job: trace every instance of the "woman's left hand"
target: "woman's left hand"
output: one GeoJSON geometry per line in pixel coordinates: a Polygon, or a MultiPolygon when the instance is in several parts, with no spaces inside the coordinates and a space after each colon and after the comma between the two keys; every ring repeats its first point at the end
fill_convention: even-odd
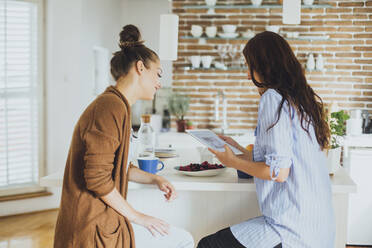
{"type": "Polygon", "coordinates": [[[228,167],[233,167],[237,158],[233,152],[228,145],[226,145],[224,146],[225,150],[224,152],[220,152],[212,149],[210,148],[208,148],[209,151],[216,155],[216,156],[220,162],[224,165],[228,167]]]}
{"type": "Polygon", "coordinates": [[[172,201],[177,198],[177,193],[175,189],[171,183],[167,180],[164,178],[160,176],[157,176],[156,180],[155,178],[155,183],[161,191],[165,192],[165,194],[164,195],[167,201],[172,201]]]}

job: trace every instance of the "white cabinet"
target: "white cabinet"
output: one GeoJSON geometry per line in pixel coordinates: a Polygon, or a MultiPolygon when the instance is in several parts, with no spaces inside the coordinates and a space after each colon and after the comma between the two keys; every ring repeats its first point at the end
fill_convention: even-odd
{"type": "Polygon", "coordinates": [[[357,186],[357,193],[354,194],[350,194],[349,200],[348,221],[348,228],[347,243],[355,245],[372,245],[372,179],[371,181],[372,173],[372,148],[350,148],[348,156],[345,165],[351,177],[357,186]]]}

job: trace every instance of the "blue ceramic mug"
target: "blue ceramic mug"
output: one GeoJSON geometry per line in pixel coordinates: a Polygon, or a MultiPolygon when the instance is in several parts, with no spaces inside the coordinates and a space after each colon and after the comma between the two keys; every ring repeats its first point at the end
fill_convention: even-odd
{"type": "Polygon", "coordinates": [[[163,162],[158,159],[160,158],[154,157],[140,157],[136,160],[138,160],[138,164],[140,169],[147,172],[154,174],[155,174],[159,171],[161,171],[164,167],[164,166],[163,162]],[[160,164],[162,165],[160,169],[158,169],[158,165],[160,164]]]}

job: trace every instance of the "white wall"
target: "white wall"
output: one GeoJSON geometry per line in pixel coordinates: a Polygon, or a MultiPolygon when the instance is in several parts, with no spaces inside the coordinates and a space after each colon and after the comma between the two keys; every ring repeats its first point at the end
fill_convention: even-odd
{"type": "MultiPolygon", "coordinates": [[[[145,45],[158,53],[159,47],[160,16],[162,14],[168,13],[170,6],[168,0],[122,0],[126,3],[122,13],[122,19],[123,25],[128,24],[133,24],[140,28],[142,39],[145,40],[145,45]]],[[[151,101],[139,101],[132,106],[133,114],[132,122],[135,124],[139,124],[139,120],[141,113],[146,113],[144,112],[153,106],[151,101]]],[[[172,63],[169,61],[161,61],[163,69],[163,76],[161,81],[162,87],[171,87],[172,77],[172,63]]]]}
{"type": "MultiPolygon", "coordinates": [[[[52,173],[65,166],[70,141],[75,123],[85,108],[94,98],[93,91],[93,59],[92,46],[97,45],[106,47],[111,51],[117,50],[118,36],[121,27],[122,1],[118,0],[105,1],[101,0],[47,0],[45,8],[46,18],[46,43],[45,52],[46,78],[45,82],[46,88],[46,147],[47,151],[46,160],[47,174],[52,173]]],[[[0,216],[59,207],[60,189],[49,189],[54,192],[53,196],[6,202],[0,203],[0,216]]]]}
{"type": "MultiPolygon", "coordinates": [[[[160,14],[168,12],[168,0],[62,0],[46,0],[45,13],[46,13],[45,46],[46,97],[45,101],[46,107],[46,174],[50,174],[64,168],[67,156],[73,129],[79,117],[88,104],[94,99],[93,70],[93,58],[92,47],[96,45],[106,47],[112,52],[118,50],[119,33],[124,25],[131,23],[139,27],[146,45],[158,52],[160,14]]],[[[0,216],[9,215],[59,207],[60,193],[61,189],[51,188],[52,196],[5,202],[0,203],[0,216]]],[[[164,71],[163,85],[171,85],[171,63],[163,63],[164,71]]]]}
{"type": "Polygon", "coordinates": [[[105,47],[112,51],[117,50],[118,36],[121,2],[120,0],[112,0],[108,1],[96,0],[73,0],[63,1],[53,0],[47,16],[51,16],[47,30],[53,30],[48,35],[48,43],[52,47],[48,47],[47,85],[48,121],[48,161],[50,172],[54,171],[65,166],[66,156],[74,126],[83,111],[90,102],[95,98],[93,80],[93,52],[92,48],[96,45],[105,47]],[[68,12],[60,11],[64,8],[72,8],[68,12]]]}

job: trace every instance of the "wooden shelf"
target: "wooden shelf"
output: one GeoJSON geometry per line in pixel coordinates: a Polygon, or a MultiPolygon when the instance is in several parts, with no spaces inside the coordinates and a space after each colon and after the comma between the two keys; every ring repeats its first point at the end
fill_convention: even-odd
{"type": "Polygon", "coordinates": [[[238,66],[232,67],[226,67],[226,69],[219,69],[214,67],[206,68],[201,67],[197,68],[193,68],[192,66],[181,66],[177,67],[176,65],[175,70],[196,71],[203,71],[201,72],[209,71],[238,71],[236,70],[245,71],[249,69],[246,67],[236,67],[238,66]]]}
{"type": "Polygon", "coordinates": [[[300,37],[302,36],[295,38],[284,38],[287,40],[297,40],[314,41],[332,41],[329,36],[318,36],[310,37],[312,36],[300,37]]]}
{"type": "Polygon", "coordinates": [[[332,71],[328,69],[318,70],[319,69],[309,70],[305,69],[306,74],[307,73],[320,72],[324,72],[322,73],[326,72],[330,72],[332,71]]]}
{"type": "MultiPolygon", "coordinates": [[[[217,36],[212,38],[205,36],[198,37],[188,36],[182,36],[181,39],[197,39],[202,40],[200,39],[209,40],[247,40],[249,39],[241,36],[234,38],[225,38],[219,37],[217,36]]],[[[307,37],[290,38],[282,37],[287,40],[292,40],[297,41],[295,40],[302,41],[300,40],[307,41],[331,41],[328,36],[321,37],[317,36],[312,38],[309,36],[305,36],[307,37]]]]}
{"type": "MultiPolygon", "coordinates": [[[[254,9],[273,8],[282,8],[282,5],[262,5],[258,6],[248,5],[217,5],[213,6],[201,5],[186,5],[182,7],[186,9],[254,9]]],[[[302,8],[318,9],[321,8],[333,8],[333,6],[328,4],[316,4],[312,5],[301,5],[302,8]]]]}
{"type": "Polygon", "coordinates": [[[205,36],[198,37],[188,36],[183,36],[179,38],[184,39],[198,39],[215,40],[246,40],[249,38],[245,38],[240,36],[241,37],[231,38],[225,38],[219,37],[217,36],[212,38],[205,36]]]}
{"type": "MultiPolygon", "coordinates": [[[[214,67],[206,68],[201,67],[197,68],[193,68],[192,66],[177,66],[176,65],[175,70],[194,71],[199,71],[203,72],[212,71],[210,72],[217,71],[247,71],[248,69],[248,67],[240,67],[236,66],[230,67],[226,67],[226,69],[219,69],[214,67]]],[[[317,70],[315,69],[310,71],[305,69],[306,74],[307,73],[320,72],[328,72],[332,70],[327,69],[321,70],[317,70]]]]}

